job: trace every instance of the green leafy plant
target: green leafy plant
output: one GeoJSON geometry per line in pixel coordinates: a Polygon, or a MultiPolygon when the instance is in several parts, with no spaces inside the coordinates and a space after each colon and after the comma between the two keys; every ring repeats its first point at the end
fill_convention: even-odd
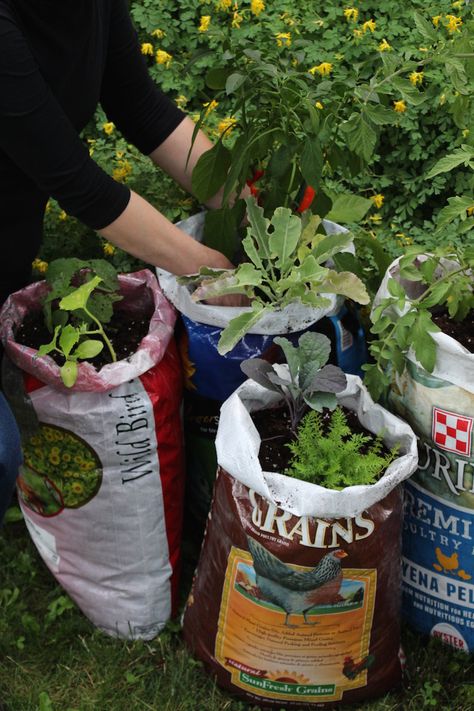
{"type": "Polygon", "coordinates": [[[398,447],[393,447],[389,453],[383,453],[382,433],[375,436],[370,434],[352,433],[343,410],[338,407],[331,413],[329,422],[325,425],[321,412],[309,411],[303,418],[298,428],[296,440],[287,445],[293,454],[285,474],[300,479],[324,486],[330,489],[342,489],[348,486],[373,484],[397,456],[398,447]]]}
{"type": "Polygon", "coordinates": [[[46,276],[49,289],[43,301],[43,308],[45,323],[53,337],[49,343],[41,346],[38,350],[40,356],[55,352],[61,355],[65,361],[61,367],[60,372],[63,383],[68,387],[72,387],[77,379],[78,361],[93,358],[103,350],[105,344],[114,363],[117,359],[113,346],[103,327],[113,316],[113,304],[122,298],[118,293],[118,281],[115,269],[106,260],[94,260],[86,261],[73,258],[55,260],[49,264],[46,276]]]}
{"type": "Polygon", "coordinates": [[[257,205],[252,197],[246,199],[250,225],[242,245],[250,261],[244,262],[235,269],[222,271],[202,269],[198,275],[180,278],[182,284],[198,285],[192,296],[193,300],[198,301],[226,294],[243,294],[251,299],[251,307],[233,319],[223,331],[218,346],[219,353],[225,354],[267,313],[281,309],[291,303],[299,302],[314,308],[323,308],[330,303],[325,295],[332,293],[347,297],[365,305],[370,300],[365,287],[359,278],[350,272],[339,272],[325,265],[329,259],[349,245],[352,239],[349,233],[328,236],[320,232],[321,221],[318,216],[309,216],[303,219],[287,208],[277,208],[271,220],[264,217],[262,208],[257,205]]]}
{"type": "Polygon", "coordinates": [[[279,394],[287,406],[290,417],[290,429],[294,434],[302,417],[308,408],[319,411],[324,408],[333,409],[337,406],[336,393],[342,392],[346,388],[347,382],[346,376],[340,368],[327,363],[331,348],[329,339],[323,334],[308,332],[300,336],[297,348],[286,338],[278,337],[273,340],[275,344],[281,346],[289,368],[284,370],[278,365],[272,365],[263,359],[255,358],[244,360],[241,364],[241,369],[247,376],[266,388],[279,394]]]}
{"type": "Polygon", "coordinates": [[[378,398],[390,384],[394,373],[402,373],[405,367],[407,354],[411,348],[418,361],[427,372],[433,372],[436,360],[436,344],[431,334],[441,330],[432,320],[434,308],[443,307],[451,319],[462,322],[474,307],[473,277],[474,267],[474,246],[468,246],[454,251],[448,248],[438,248],[431,254],[422,254],[419,249],[411,248],[400,260],[398,274],[391,277],[388,282],[389,295],[376,304],[371,316],[373,324],[370,330],[375,337],[368,346],[374,362],[363,366],[366,371],[365,381],[374,398],[378,398]]]}

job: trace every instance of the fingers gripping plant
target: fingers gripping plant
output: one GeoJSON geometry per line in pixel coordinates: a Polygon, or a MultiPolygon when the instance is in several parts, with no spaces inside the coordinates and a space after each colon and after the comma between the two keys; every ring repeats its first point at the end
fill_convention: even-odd
{"type": "Polygon", "coordinates": [[[290,430],[296,433],[299,422],[308,408],[321,412],[324,407],[333,410],[337,404],[336,394],[343,391],[347,384],[346,376],[340,368],[327,363],[331,348],[329,339],[322,334],[307,332],[299,338],[298,347],[293,346],[288,339],[281,337],[274,338],[274,343],[282,347],[288,366],[287,372],[278,365],[272,365],[263,359],[255,358],[246,360],[241,363],[241,369],[247,376],[266,388],[279,394],[286,404],[290,417],[290,430]]]}
{"type": "Polygon", "coordinates": [[[61,377],[66,387],[72,387],[77,379],[78,361],[93,358],[103,350],[105,344],[109,351],[112,363],[117,360],[113,346],[104,329],[103,324],[109,321],[113,313],[113,303],[121,299],[117,292],[118,288],[117,276],[114,268],[104,260],[93,260],[86,262],[76,259],[59,259],[50,263],[46,277],[50,289],[44,300],[43,307],[45,322],[53,337],[49,343],[41,346],[38,351],[40,356],[55,352],[61,355],[65,361],[60,370],[61,377]],[[82,279],[86,282],[76,286],[73,282],[82,279]],[[90,337],[99,335],[99,339],[90,337]]]}
{"type": "Polygon", "coordinates": [[[369,303],[369,296],[361,280],[351,272],[338,272],[326,265],[327,260],[350,245],[351,235],[347,233],[328,236],[318,231],[322,222],[318,216],[309,215],[304,218],[294,215],[290,209],[281,207],[276,209],[271,219],[264,218],[263,211],[251,197],[246,200],[250,225],[242,244],[249,261],[241,263],[235,270],[221,271],[202,269],[198,275],[181,278],[181,283],[198,285],[192,296],[193,300],[199,301],[226,294],[244,294],[252,300],[251,308],[230,321],[229,325],[223,330],[218,347],[219,353],[225,354],[267,313],[282,309],[291,303],[299,302],[314,308],[324,308],[330,304],[326,295],[331,293],[341,295],[363,304],[369,303]]]}

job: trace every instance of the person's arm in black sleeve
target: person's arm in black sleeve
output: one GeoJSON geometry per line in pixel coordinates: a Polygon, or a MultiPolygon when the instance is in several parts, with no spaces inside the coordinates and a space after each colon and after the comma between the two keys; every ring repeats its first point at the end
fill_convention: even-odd
{"type": "Polygon", "coordinates": [[[40,190],[56,199],[64,210],[94,229],[99,229],[113,222],[127,206],[130,196],[129,188],[113,180],[90,158],[88,150],[53,95],[43,78],[27,42],[19,28],[9,19],[1,17],[0,25],[0,147],[23,172],[36,183],[40,190]]]}
{"type": "MultiPolygon", "coordinates": [[[[186,190],[191,193],[191,177],[193,168],[201,155],[214,145],[201,130],[195,138],[191,155],[189,155],[195,125],[156,85],[149,74],[145,59],[141,53],[137,35],[130,18],[125,0],[116,0],[112,12],[106,68],[101,95],[101,103],[109,119],[114,122],[129,142],[136,146],[141,152],[147,155],[186,190]]],[[[221,190],[207,202],[208,207],[221,207],[221,190]]],[[[242,197],[250,193],[245,188],[242,197]]]]}
{"type": "Polygon", "coordinates": [[[147,202],[123,185],[113,180],[90,157],[88,151],[44,81],[22,33],[13,21],[0,16],[0,147],[20,169],[46,193],[54,197],[65,210],[93,228],[112,242],[140,259],[178,274],[194,273],[203,265],[219,268],[232,268],[231,264],[221,253],[201,245],[176,227],[147,202]]]}

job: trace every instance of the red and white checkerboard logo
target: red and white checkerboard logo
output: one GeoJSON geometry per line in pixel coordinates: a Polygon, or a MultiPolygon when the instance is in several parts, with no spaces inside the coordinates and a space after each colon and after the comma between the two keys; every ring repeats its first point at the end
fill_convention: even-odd
{"type": "Polygon", "coordinates": [[[432,439],[437,446],[442,449],[469,457],[471,453],[471,435],[473,427],[473,418],[461,415],[435,407],[433,407],[432,439]]]}

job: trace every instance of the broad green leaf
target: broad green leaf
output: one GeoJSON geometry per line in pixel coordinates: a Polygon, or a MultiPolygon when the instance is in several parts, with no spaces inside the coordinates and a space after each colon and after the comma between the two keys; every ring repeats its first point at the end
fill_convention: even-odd
{"type": "Polygon", "coordinates": [[[301,156],[300,167],[303,177],[309,186],[310,186],[314,189],[318,189],[320,184],[323,166],[323,157],[319,141],[316,137],[308,136],[304,145],[301,156]]]}
{"type": "Polygon", "coordinates": [[[387,288],[391,296],[398,298],[403,298],[407,295],[402,285],[394,278],[390,278],[387,283],[387,288]]]}
{"type": "Polygon", "coordinates": [[[273,342],[282,349],[289,368],[290,375],[293,382],[297,382],[297,380],[300,364],[300,360],[298,354],[298,349],[286,338],[278,336],[275,337],[273,342]]]}
{"type": "MultiPolygon", "coordinates": [[[[119,287],[119,282],[116,268],[111,263],[104,259],[92,259],[89,263],[91,270],[102,279],[101,290],[118,291],[119,287]]],[[[117,297],[121,299],[123,297],[117,297]]]]}
{"type": "Polygon", "coordinates": [[[239,200],[233,208],[225,207],[207,211],[205,219],[203,238],[203,243],[207,246],[222,252],[231,262],[234,258],[238,246],[238,228],[243,218],[245,210],[245,206],[244,202],[239,200]]]}
{"type": "Polygon", "coordinates": [[[440,330],[431,320],[429,312],[420,312],[412,327],[411,335],[412,337],[412,344],[416,357],[426,371],[432,374],[436,361],[436,344],[429,332],[435,332],[440,330]]]}
{"type": "Polygon", "coordinates": [[[272,154],[268,164],[267,173],[268,177],[270,177],[278,179],[285,175],[291,164],[292,153],[287,145],[284,144],[279,146],[272,154]]]}
{"type": "Polygon", "coordinates": [[[341,125],[341,130],[346,135],[349,148],[366,161],[367,163],[373,155],[377,141],[377,135],[375,131],[364,118],[362,114],[353,114],[347,122],[341,125]]]}
{"type": "Polygon", "coordinates": [[[320,264],[323,263],[336,254],[347,248],[351,244],[353,237],[351,233],[345,232],[326,236],[312,249],[311,254],[320,264]]]}
{"type": "Polygon", "coordinates": [[[260,256],[271,261],[271,252],[268,243],[269,238],[268,229],[270,222],[267,218],[264,217],[263,209],[256,202],[254,198],[248,197],[245,201],[247,205],[247,212],[250,224],[250,227],[247,228],[247,233],[253,236],[257,244],[257,248],[260,256]]]}
{"type": "Polygon", "coordinates": [[[361,113],[376,125],[388,125],[397,123],[398,119],[397,115],[393,110],[379,104],[366,104],[361,113]]]}
{"type": "Polygon", "coordinates": [[[234,273],[230,273],[229,275],[224,274],[220,277],[216,279],[202,282],[200,286],[192,293],[191,299],[197,302],[227,294],[240,294],[245,293],[245,291],[234,273]]]}
{"type": "Polygon", "coordinates": [[[79,340],[79,333],[78,329],[69,324],[61,330],[59,338],[59,345],[66,358],[67,359],[72,350],[79,340]]]}
{"type": "Polygon", "coordinates": [[[77,379],[78,371],[78,367],[77,362],[73,361],[66,361],[66,363],[61,367],[60,371],[60,375],[63,382],[66,387],[73,387],[77,379]]]}
{"type": "Polygon", "coordinates": [[[368,199],[352,194],[342,194],[333,198],[333,204],[331,210],[327,215],[327,219],[340,223],[351,223],[360,221],[366,214],[372,205],[372,201],[368,199]]]}
{"type": "Polygon", "coordinates": [[[322,282],[328,274],[328,269],[320,265],[313,255],[309,254],[303,261],[299,267],[295,267],[292,271],[298,279],[307,282],[314,284],[322,282]]]}
{"type": "Polygon", "coordinates": [[[327,278],[321,286],[322,293],[333,293],[341,295],[351,299],[361,304],[367,304],[371,301],[365,286],[361,280],[356,275],[349,272],[338,272],[331,271],[327,278]]]}
{"type": "Polygon", "coordinates": [[[93,358],[97,355],[103,350],[104,346],[104,342],[94,339],[90,339],[83,341],[79,344],[74,353],[74,356],[81,359],[89,359],[93,358]]]}
{"type": "Polygon", "coordinates": [[[464,68],[462,61],[458,58],[450,56],[446,60],[445,66],[446,70],[446,76],[451,82],[456,91],[463,95],[467,95],[469,92],[469,81],[464,68]]]}
{"type": "Polygon", "coordinates": [[[87,283],[83,284],[68,295],[62,298],[59,303],[59,307],[64,310],[73,311],[78,309],[82,309],[86,306],[89,296],[102,280],[99,276],[95,276],[87,283]]]}
{"type": "Polygon", "coordinates": [[[206,85],[210,88],[214,90],[223,90],[226,85],[226,81],[229,76],[230,72],[229,68],[219,67],[215,67],[210,70],[206,75],[205,79],[206,85]]]}
{"type": "Polygon", "coordinates": [[[432,43],[436,43],[440,40],[440,36],[434,27],[433,24],[426,20],[419,12],[415,12],[413,15],[416,27],[420,33],[423,37],[425,39],[432,43]]]}
{"type": "Polygon", "coordinates": [[[41,345],[38,350],[38,355],[46,355],[52,351],[56,349],[56,342],[61,326],[56,326],[53,336],[52,340],[47,344],[41,345]]]}
{"type": "Polygon", "coordinates": [[[201,202],[205,202],[215,195],[225,182],[230,165],[230,151],[219,141],[212,148],[201,155],[194,168],[192,174],[192,191],[201,202]]]}
{"type": "MultiPolygon", "coordinates": [[[[302,380],[306,381],[305,374],[310,364],[315,365],[317,369],[322,368],[327,362],[329,358],[331,350],[331,344],[329,338],[323,334],[314,332],[306,332],[299,338],[298,347],[300,362],[300,373],[303,373],[302,380]]],[[[305,388],[309,387],[310,382],[300,383],[305,388]]]]}
{"type": "Polygon", "coordinates": [[[227,326],[222,332],[218,344],[218,354],[224,355],[233,349],[237,344],[245,335],[264,315],[270,308],[264,306],[258,302],[252,302],[252,311],[247,311],[232,319],[227,326]]]}
{"type": "Polygon", "coordinates": [[[236,92],[247,80],[246,76],[238,72],[233,73],[226,79],[225,86],[226,95],[230,95],[236,92]]]}
{"type": "Polygon", "coordinates": [[[320,369],[315,375],[310,385],[311,391],[338,393],[343,391],[347,386],[347,380],[346,376],[340,367],[330,364],[320,369]]]}
{"type": "Polygon", "coordinates": [[[240,285],[249,286],[259,286],[262,282],[262,274],[260,270],[256,269],[254,265],[245,261],[244,263],[240,264],[235,273],[237,280],[240,285]]]}
{"type": "Polygon", "coordinates": [[[448,206],[444,207],[438,214],[437,223],[437,232],[456,218],[465,217],[467,209],[474,208],[474,196],[455,196],[457,197],[448,198],[448,206]]]}
{"type": "Polygon", "coordinates": [[[291,210],[281,207],[276,209],[271,220],[271,224],[274,229],[269,238],[269,246],[272,256],[275,260],[276,266],[284,272],[288,269],[292,262],[291,258],[297,246],[301,231],[301,219],[296,215],[292,214],[291,210]]]}
{"type": "Polygon", "coordinates": [[[308,406],[317,411],[320,412],[325,408],[330,410],[334,410],[337,405],[337,399],[335,395],[331,393],[315,392],[309,395],[304,395],[304,400],[308,406]]]}
{"type": "Polygon", "coordinates": [[[249,378],[266,388],[281,394],[281,389],[275,384],[272,381],[267,375],[275,373],[271,364],[264,360],[259,358],[252,358],[243,361],[240,365],[242,372],[249,378]]]}
{"type": "Polygon", "coordinates": [[[463,164],[467,166],[474,157],[474,149],[466,150],[460,149],[438,160],[426,175],[427,180],[441,173],[447,172],[463,164]]]}
{"type": "Polygon", "coordinates": [[[396,77],[391,81],[394,88],[401,96],[405,100],[415,106],[422,104],[427,98],[424,93],[415,88],[408,79],[404,79],[400,77],[396,77]]]}

